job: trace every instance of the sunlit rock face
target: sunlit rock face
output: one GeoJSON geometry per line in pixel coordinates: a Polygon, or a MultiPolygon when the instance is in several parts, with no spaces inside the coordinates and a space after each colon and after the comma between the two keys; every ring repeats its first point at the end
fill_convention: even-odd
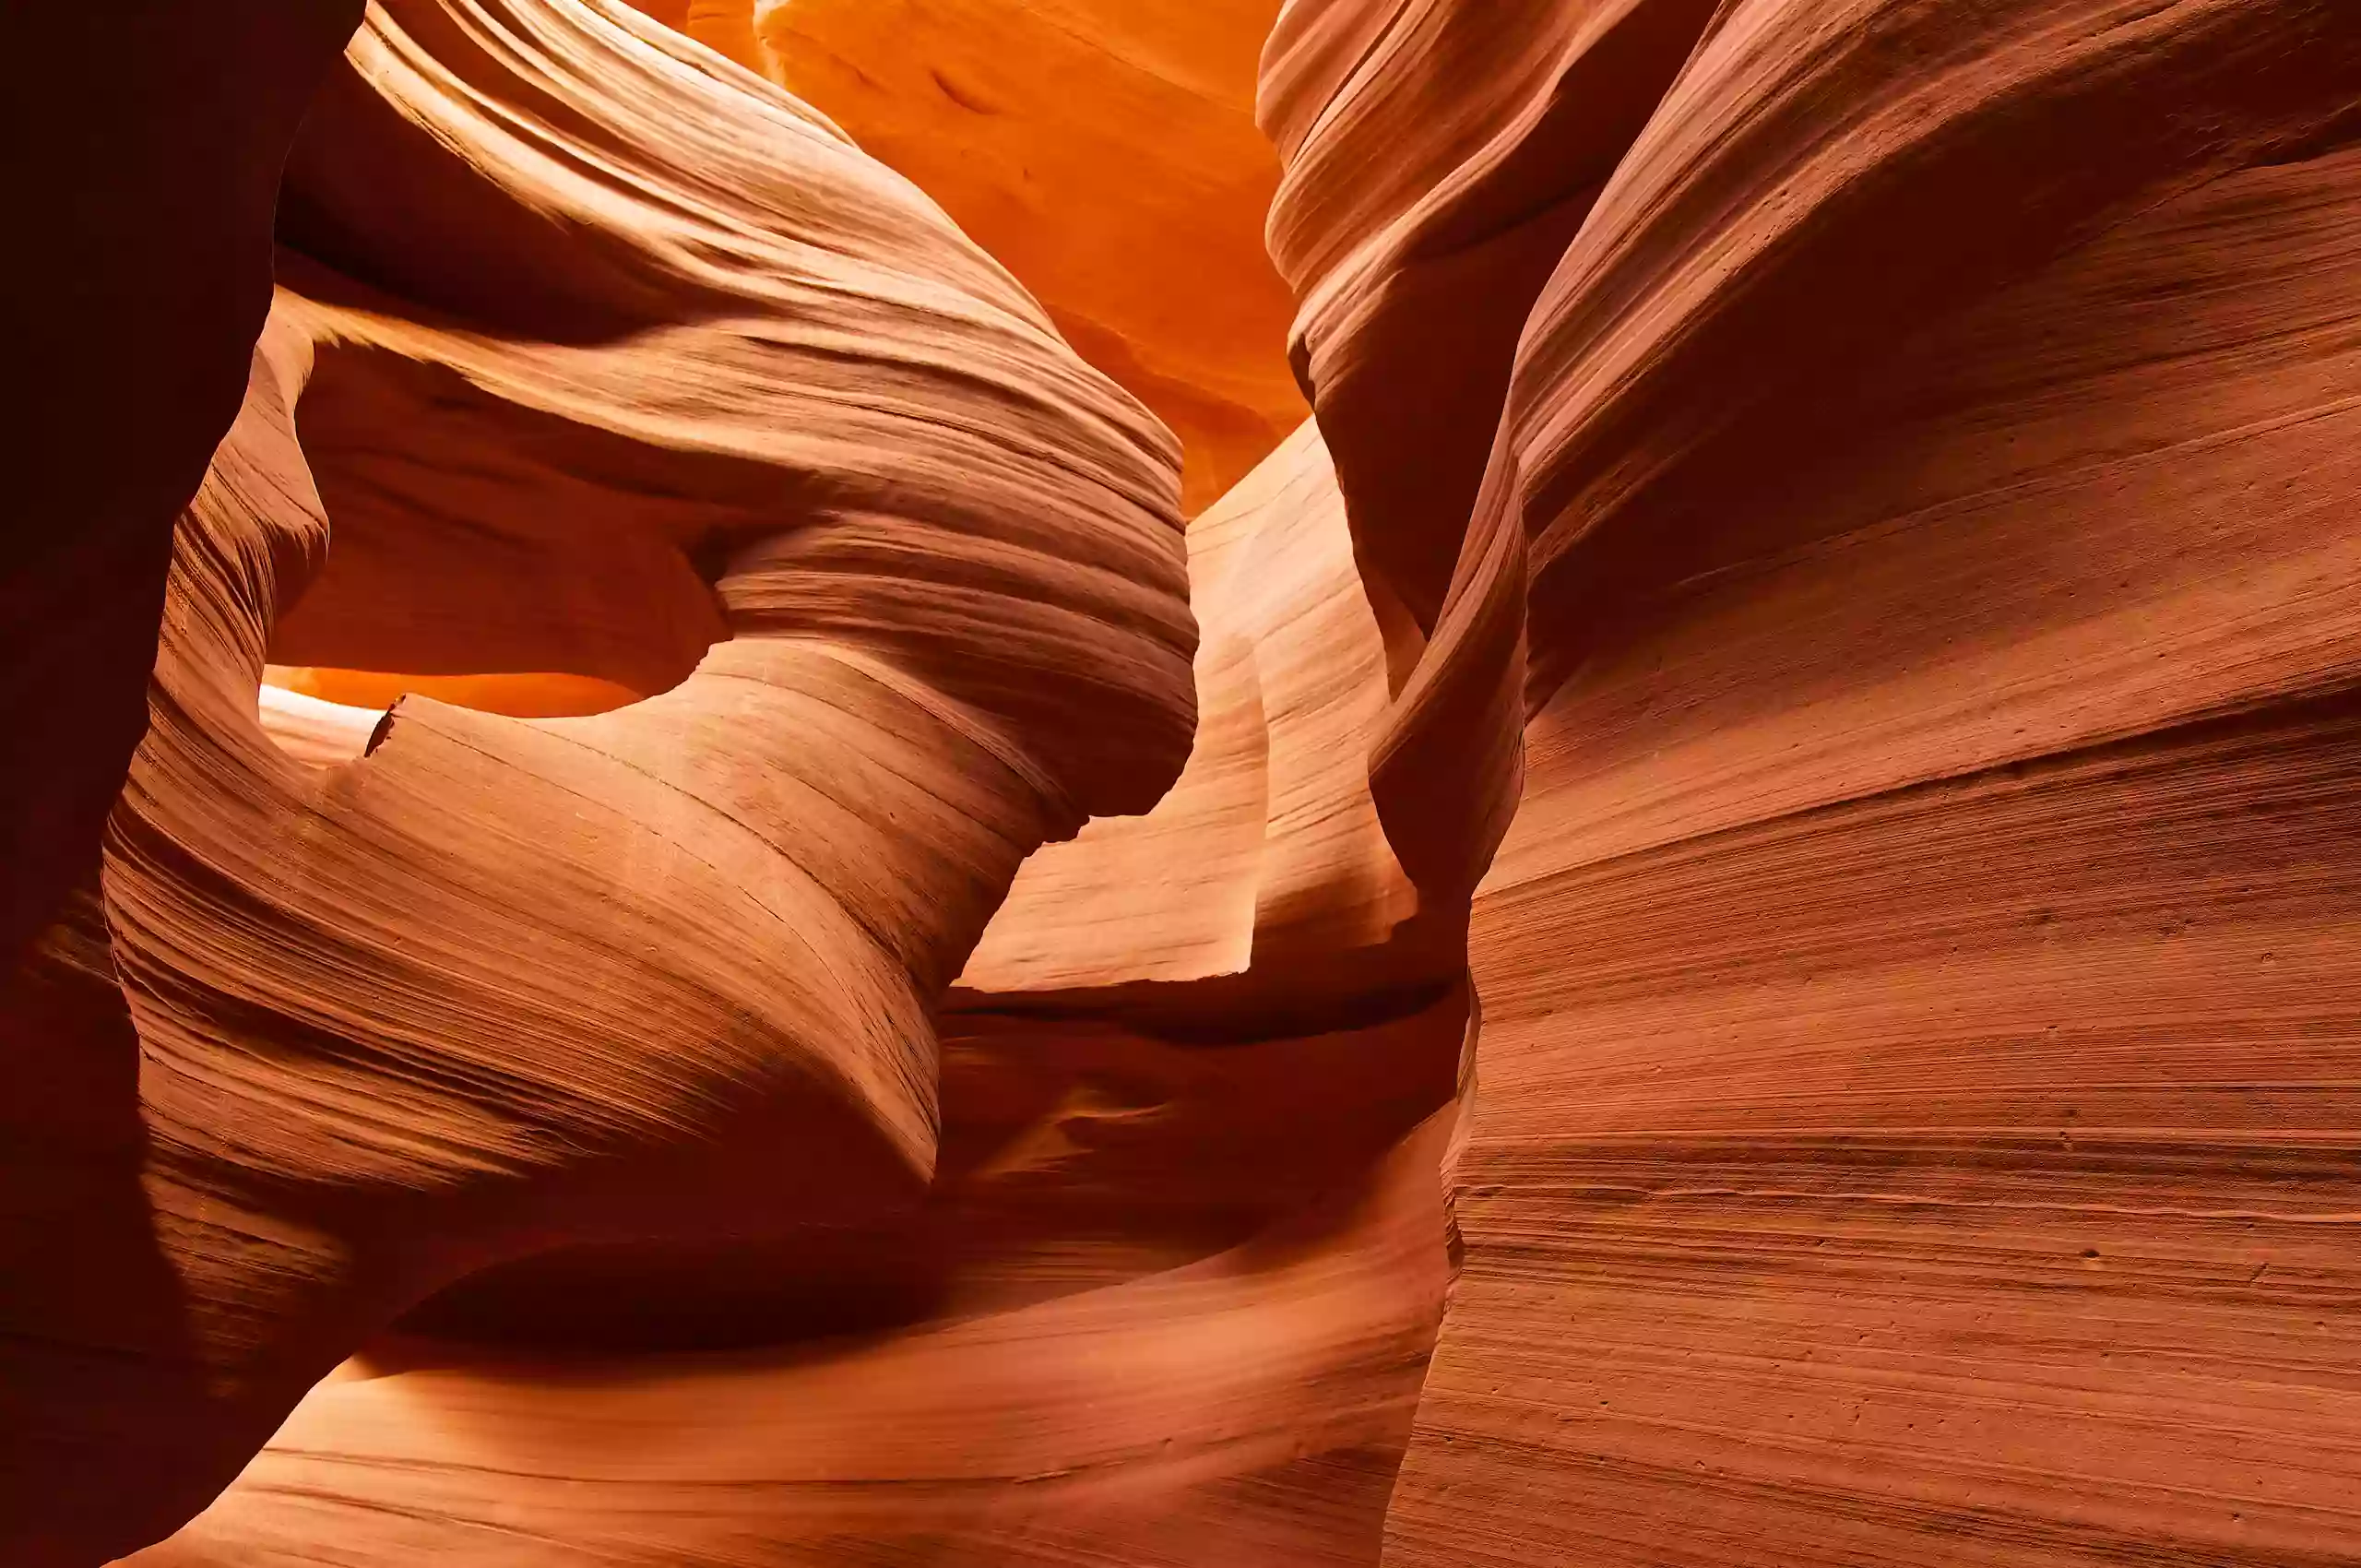
{"type": "Polygon", "coordinates": [[[1278,8],[1276,0],[646,0],[643,8],[797,94],[840,124],[866,150],[914,180],[1038,298],[1080,355],[1139,398],[1183,440],[1185,507],[1192,516],[1223,493],[1302,420],[1305,410],[1285,356],[1292,300],[1264,251],[1263,230],[1280,170],[1254,123],[1257,53],[1278,8]]]}
{"type": "Polygon", "coordinates": [[[578,1242],[766,1232],[906,1206],[933,1175],[941,1123],[933,1010],[1028,850],[1097,815],[1145,809],[1178,772],[1194,727],[1176,445],[1136,403],[1072,356],[1033,303],[918,193],[789,98],[624,8],[429,1],[374,8],[309,113],[280,207],[280,285],[235,424],[179,528],[145,740],[112,822],[100,897],[125,1016],[30,1044],[91,1101],[55,1111],[91,1135],[27,1159],[34,1235],[71,1243],[51,1267],[12,1257],[11,1324],[11,1562],[96,1562],[163,1536],[229,1482],[308,1387],[419,1301],[492,1264],[578,1242]],[[651,695],[593,718],[518,720],[411,695],[374,724],[362,758],[320,767],[272,742],[257,710],[264,661],[363,670],[562,671],[651,695]],[[76,1053],[115,1048],[125,1021],[137,1036],[136,1080],[75,1081],[76,1053]],[[109,1201],[68,1207],[51,1163],[109,1201]]]}
{"type": "MultiPolygon", "coordinates": [[[[315,39],[309,71],[255,44],[256,124],[113,184],[131,229],[229,179],[250,310],[189,314],[184,343],[244,372],[129,445],[121,478],[229,429],[177,519],[142,742],[125,782],[61,767],[62,794],[112,802],[101,866],[11,874],[47,923],[0,990],[0,1561],[39,1568],[1074,1568],[2325,1565],[2361,1558],[2361,1138],[2350,867],[2361,725],[2347,691],[2361,607],[2361,14],[2336,0],[1302,0],[1249,3],[389,0],[315,39]]],[[[148,635],[129,581],[89,614],[148,635]]]]}
{"type": "Polygon", "coordinates": [[[34,1207],[10,1341],[12,1562],[384,1564],[491,1554],[521,1562],[907,1561],[1366,1562],[1374,1552],[1450,1273],[1439,1170],[1464,1078],[1464,910],[1422,913],[1380,829],[1360,762],[1387,701],[1382,636],[1359,588],[1332,464],[1308,424],[1185,531],[1172,434],[1062,342],[1050,317],[925,196],[787,93],[628,9],[556,0],[423,0],[375,8],[313,103],[279,204],[279,289],[236,422],[180,524],[145,742],[115,813],[103,876],[40,946],[10,1016],[69,1135],[23,1151],[34,1207]]]}
{"type": "MultiPolygon", "coordinates": [[[[1101,819],[1028,861],[939,1016],[940,1130],[925,1194],[892,1212],[855,1220],[797,1202],[812,1173],[773,1171],[731,1199],[741,1235],[647,1216],[637,1235],[545,1247],[479,1269],[409,1313],[307,1396],[227,1494],[140,1564],[402,1563],[420,1554],[562,1565],[633,1553],[651,1562],[1065,1563],[1371,1562],[1450,1277],[1440,1170],[1463,1085],[1466,1013],[1457,922],[1430,932],[1378,829],[1358,761],[1385,701],[1381,642],[1355,581],[1333,469],[1309,426],[1188,531],[1202,717],[1187,766],[1151,813],[1101,819]]],[[[319,734],[315,711],[276,703],[264,726],[289,751],[319,734]]]]}
{"type": "Polygon", "coordinates": [[[1297,335],[1372,591],[1398,599],[1412,665],[1374,759],[1377,809],[1421,891],[1476,881],[1470,953],[1483,1017],[1466,1139],[1450,1172],[1463,1262],[1386,1526],[1388,1564],[2326,1563],[2361,1550],[2355,1090],[2349,1049],[2361,992],[2348,926],[2357,612],[2355,233],[2361,233],[2361,18],[2336,6],[1637,2],[1587,5],[1290,5],[1265,56],[1264,117],[1290,160],[1272,237],[1304,301],[1297,335]]]}

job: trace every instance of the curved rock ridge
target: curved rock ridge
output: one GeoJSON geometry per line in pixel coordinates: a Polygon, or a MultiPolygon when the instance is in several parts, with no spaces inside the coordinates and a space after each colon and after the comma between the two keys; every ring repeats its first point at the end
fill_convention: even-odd
{"type": "MultiPolygon", "coordinates": [[[[2046,1568],[2142,1562],[2319,1568],[2361,1558],[2361,1128],[2351,855],[2361,762],[2361,12],[2326,0],[1287,0],[1263,51],[1257,115],[1283,162],[1266,233],[1299,307],[1289,359],[1316,419],[1277,398],[1235,230],[1270,175],[1240,148],[1242,73],[1271,0],[1116,6],[1095,0],[396,0],[373,6],[287,160],[276,296],[235,424],[178,528],[148,726],[96,865],[57,850],[82,884],[0,988],[0,1557],[37,1568],[629,1564],[1501,1568],[2046,1568]],[[809,84],[904,175],[777,83],[809,84]],[[1182,445],[1075,350],[1172,411],[1182,445]]],[[[248,239],[285,59],[273,54],[232,206],[248,239]]]]}
{"type": "Polygon", "coordinates": [[[142,6],[135,26],[113,7],[20,6],[0,16],[1,135],[9,149],[10,244],[0,285],[0,315],[17,393],[0,443],[9,484],[6,521],[0,528],[0,729],[12,738],[0,769],[0,960],[12,966],[94,861],[105,819],[142,732],[174,516],[188,503],[238,407],[248,359],[270,300],[272,200],[306,100],[361,18],[362,0],[172,0],[142,6]]]}
{"type": "Polygon", "coordinates": [[[1458,927],[1439,942],[1403,933],[1407,890],[1388,868],[1360,773],[1361,740],[1384,698],[1376,627],[1354,584],[1336,493],[1316,432],[1307,426],[1234,496],[1190,525],[1191,574],[1204,630],[1199,744],[1173,793],[1146,818],[1102,820],[1029,861],[943,1014],[939,1157],[924,1199],[907,1211],[768,1240],[701,1238],[687,1225],[518,1258],[458,1281],[318,1388],[231,1489],[186,1531],[136,1560],[145,1568],[331,1561],[357,1567],[494,1550],[556,1565],[636,1552],[648,1562],[1071,1563],[1372,1562],[1448,1276],[1440,1162],[1462,1085],[1465,1019],[1458,927]],[[1175,964],[1208,888],[1227,888],[1230,962],[1175,964]],[[1086,944],[1091,963],[1039,971],[1066,939],[1086,944]],[[1022,989],[985,988],[996,944],[1022,989]],[[1112,931],[1068,921],[1061,887],[1112,931]],[[1204,865],[1203,886],[1169,873],[1204,865]]]}
{"type": "MultiPolygon", "coordinates": [[[[1485,1017],[1465,1139],[1450,1164],[1461,1266],[1387,1522],[1389,1564],[2328,1563],[2361,1550],[2361,1433],[2352,1406],[2355,1104],[2344,1063],[2355,994],[2343,894],[2356,595],[2352,411],[2361,389],[2352,247],[2361,213],[2361,18],[2331,5],[1736,1],[1714,9],[1525,303],[1483,430],[1483,476],[1414,513],[1358,462],[1417,450],[1349,394],[1403,350],[1386,312],[1421,283],[1419,254],[1369,238],[1466,180],[1469,160],[1445,147],[1390,187],[1347,150],[1365,125],[1513,125],[1527,79],[1388,54],[1408,8],[1294,7],[1266,53],[1264,115],[1290,161],[1273,243],[1302,295],[1301,353],[1369,577],[1430,586],[1453,564],[1373,760],[1372,788],[1394,850],[1425,896],[1477,879],[1469,956],[1485,1017]]],[[[1505,51],[1528,43],[1500,7],[1434,7],[1505,51]]],[[[1570,37],[1611,8],[1558,6],[1570,37]]]]}
{"type": "Polygon", "coordinates": [[[644,0],[643,8],[822,109],[868,151],[917,182],[1040,300],[1067,340],[1089,362],[1139,397],[1180,437],[1184,450],[1184,509],[1192,516],[1220,497],[1300,422],[1306,410],[1286,362],[1286,337],[1293,302],[1261,244],[1278,165],[1253,122],[1257,52],[1278,0],[644,0]]]}
{"type": "Polygon", "coordinates": [[[1004,722],[1072,712],[1118,679],[1156,700],[1108,700],[1087,734],[1068,723],[1026,737],[1069,790],[1104,790],[1098,811],[1143,810],[1158,796],[1188,733],[1189,642],[1168,434],[1059,346],[1037,305],[910,185],[859,154],[812,111],[634,14],[547,7],[529,30],[422,12],[418,33],[373,26],[321,94],[290,169],[285,238],[341,275],[305,284],[350,348],[307,394],[305,443],[341,540],[333,564],[272,637],[278,662],[423,673],[559,671],[659,693],[682,680],[726,624],[702,578],[720,578],[729,624],[842,635],[913,669],[1004,722]],[[731,554],[781,529],[781,517],[834,522],[768,546],[769,576],[731,554]],[[989,647],[976,624],[985,592],[1012,618],[989,647]],[[409,442],[382,438],[396,411],[412,421],[409,442]],[[516,505],[514,490],[546,486],[542,505],[516,505]]]}
{"type": "MultiPolygon", "coordinates": [[[[289,172],[280,291],[235,425],[179,529],[147,736],[108,831],[102,908],[138,1053],[136,1080],[77,1081],[77,1052],[122,1049],[125,1036],[45,1035],[34,1075],[105,1099],[60,1115],[129,1128],[61,1154],[109,1204],[68,1214],[37,1198],[23,1245],[62,1249],[58,1267],[10,1271],[8,1560],[36,1565],[95,1562],[162,1536],[225,1484],[315,1380],[409,1306],[487,1264],[587,1241],[777,1232],[915,1202],[936,1159],[935,1006],[1028,850],[1098,814],[1145,809],[1180,767],[1194,721],[1176,447],[1150,415],[1073,357],[1026,295],[919,195],[793,100],[620,6],[573,0],[411,0],[374,7],[314,110],[289,172]],[[362,758],[321,765],[270,739],[257,699],[266,659],[354,670],[556,671],[656,694],[595,718],[517,720],[410,695],[375,721],[362,758]]],[[[350,746],[350,720],[313,708],[313,760],[350,746]]]]}
{"type": "Polygon", "coordinates": [[[1714,0],[1520,0],[1480,6],[1455,0],[1289,0],[1264,50],[1259,114],[1287,166],[1267,224],[1271,254],[1302,301],[1290,342],[1294,363],[1324,422],[1347,498],[1364,574],[1410,644],[1433,634],[1491,442],[1517,339],[1533,300],[1714,9],[1714,0]]]}
{"type": "Polygon", "coordinates": [[[1265,47],[1258,114],[1287,166],[1268,225],[1272,254],[1301,298],[1290,353],[1335,451],[1362,578],[1385,631],[1395,705],[1373,748],[1370,786],[1396,856],[1435,908],[1465,902],[1504,829],[1518,793],[1523,553],[1497,524],[1470,529],[1471,515],[1497,519],[1507,498],[1478,493],[1502,434],[1501,415],[1520,332],[1538,293],[1713,11],[1705,0],[1526,0],[1509,6],[1290,0],[1265,47]]]}
{"type": "MultiPolygon", "coordinates": [[[[1382,644],[1355,571],[1335,474],[1316,426],[1308,422],[1229,494],[1191,523],[1192,603],[1202,631],[1195,670],[1201,717],[1194,747],[1176,786],[1145,815],[1093,821],[1072,842],[1047,847],[1028,860],[960,979],[979,999],[1010,992],[1097,992],[1115,987],[1261,974],[1257,988],[1300,1005],[1321,988],[1306,966],[1339,966],[1338,985],[1367,987],[1370,976],[1352,960],[1387,948],[1418,905],[1387,845],[1368,792],[1365,759],[1387,702],[1382,644]]],[[[1420,978],[1447,978],[1455,963],[1420,978]]]]}

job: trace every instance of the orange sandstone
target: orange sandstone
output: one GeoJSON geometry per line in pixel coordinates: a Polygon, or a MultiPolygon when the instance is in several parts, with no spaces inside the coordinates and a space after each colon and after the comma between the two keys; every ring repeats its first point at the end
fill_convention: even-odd
{"type": "Polygon", "coordinates": [[[1376,805],[1421,894],[1477,882],[1469,951],[1483,1016],[1466,1139],[1451,1168],[1462,1264],[1387,1524],[1387,1564],[2006,1564],[2335,1562],[2361,1544],[2361,1430],[2347,1388],[2361,1265],[2349,1160],[2361,1121],[2344,1068],[2356,983],[2343,895],[2355,736],[2344,697],[2356,625],[2353,237],[2361,220],[2361,18],[2331,5],[1738,1],[1714,8],[1638,5],[1291,6],[1266,59],[1265,122],[1293,148],[1275,235],[1305,299],[1299,333],[1369,576],[1402,600],[1413,665],[1374,761],[1376,805]],[[1449,268],[1489,265],[1445,219],[1466,203],[1583,169],[1535,266],[1488,272],[1465,339],[1450,333],[1449,268]],[[1484,460],[1425,477],[1400,423],[1427,368],[1484,341],[1510,356],[1464,367],[1447,441],[1484,460]],[[1695,47],[1655,53],[1653,113],[1593,121],[1586,64],[1681,25],[1695,47]],[[1383,180],[1350,139],[1394,114],[1445,136],[1383,180]],[[1453,32],[1469,55],[1548,67],[1465,72],[1417,39],[1453,32]]]}
{"type": "Polygon", "coordinates": [[[1184,506],[1192,515],[1222,494],[1301,421],[1305,409],[1285,357],[1291,300],[1263,248],[1264,223],[1280,172],[1253,119],[1257,53],[1276,0],[694,0],[644,8],[740,63],[776,80],[836,120],[866,150],[913,179],[1035,295],[1078,353],[1148,404],[1184,444],[1184,506]]]}
{"type": "Polygon", "coordinates": [[[179,528],[146,738],[111,824],[101,896],[112,963],[138,1045],[136,1081],[74,1079],[75,1038],[38,1038],[46,1074],[89,1098],[53,1116],[139,1130],[89,1152],[100,1205],[32,1216],[56,1260],[11,1301],[8,1558],[40,1567],[99,1561],[165,1535],[229,1481],[312,1384],[412,1304],[487,1265],[570,1243],[647,1235],[762,1233],[910,1202],[933,1172],[938,1123],[933,1007],[1030,849],[1098,814],[1145,809],[1178,771],[1193,718],[1175,445],[1150,416],[1064,349],[1031,301],[916,192],[793,101],[626,10],[544,0],[412,0],[374,9],[311,114],[288,179],[280,291],[234,428],[179,528]],[[273,743],[257,708],[274,625],[315,577],[341,607],[299,639],[304,663],[399,670],[551,668],[659,694],[591,718],[519,720],[405,696],[352,760],[316,766],[273,743]]]}
{"type": "MultiPolygon", "coordinates": [[[[39,1568],[389,1568],[412,1562],[1451,1568],[2331,1564],[2361,1556],[2354,873],[2361,641],[2360,14],[2333,0],[1298,0],[1268,5],[397,0],[377,8],[313,105],[279,208],[279,285],[235,425],[179,526],[146,739],[89,876],[0,989],[0,1173],[10,1209],[0,1555],[39,1568]],[[1296,321],[1246,248],[1264,210],[1296,321]],[[1256,47],[1260,115],[1286,172],[1241,137],[1256,47]]],[[[257,318],[189,324],[243,354],[257,318]]]]}

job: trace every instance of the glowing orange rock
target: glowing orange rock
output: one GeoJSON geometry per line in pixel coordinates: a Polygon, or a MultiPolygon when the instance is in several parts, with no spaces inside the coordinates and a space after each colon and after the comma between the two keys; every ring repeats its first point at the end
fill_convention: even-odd
{"type": "Polygon", "coordinates": [[[111,825],[102,894],[111,959],[137,1040],[136,1083],[78,1081],[70,1034],[27,1041],[42,1074],[92,1097],[51,1114],[137,1130],[91,1155],[94,1202],[53,1209],[31,1150],[32,1238],[58,1260],[10,1301],[10,1562],[88,1563],[161,1536],[216,1493],[320,1375],[421,1298],[500,1259],[604,1238],[770,1231],[914,1202],[936,1158],[934,1006],[1029,849],[1095,814],[1145,809],[1179,769],[1193,720],[1175,448],[1150,416],[1059,343],[1034,304],[912,189],[790,100],[631,13],[543,0],[412,0],[374,8],[311,115],[288,182],[281,289],[236,424],[180,527],[146,738],[111,825]],[[272,742],[257,706],[274,622],[313,579],[338,609],[280,648],[309,664],[399,670],[562,670],[658,694],[596,717],[520,720],[407,696],[352,761],[315,766],[272,742]]]}
{"type": "Polygon", "coordinates": [[[1388,1521],[1387,1564],[1472,1565],[2333,1562],[2361,1545],[2361,1427],[2341,1388],[2355,1339],[2353,1148],[2361,1111],[2341,1063],[2360,1001],[2346,897],[2356,733],[2347,702],[2361,614],[2351,235],[2361,218],[2361,17],[2326,6],[1726,4],[1656,85],[1662,101],[1571,160],[1548,127],[1600,101],[1572,89],[1602,49],[1708,8],[1640,4],[1293,6],[1274,43],[1265,112],[1292,161],[1275,234],[1305,296],[1299,333],[1366,566],[1401,600],[1414,666],[1379,747],[1373,788],[1394,847],[1427,897],[1476,880],[1470,956],[1484,1015],[1467,1138],[1452,1170],[1464,1259],[1388,1521]],[[1600,172],[1562,203],[1558,255],[1451,313],[1443,209],[1510,187],[1525,172],[1600,172]],[[1489,341],[1490,421],[1461,400],[1443,477],[1401,426],[1438,358],[1489,341]],[[1447,33],[1465,57],[1550,62],[1560,87],[1533,98],[1530,72],[1457,71],[1418,42],[1447,33]],[[1481,157],[1411,131],[1436,125],[1484,129],[1481,157]],[[1374,127],[1414,157],[1377,173],[1374,127]]]}
{"type": "Polygon", "coordinates": [[[1257,51],[1277,8],[1275,0],[677,0],[643,8],[791,90],[833,118],[868,151],[913,179],[1039,300],[1074,349],[1146,403],[1183,440],[1185,509],[1193,515],[1223,493],[1302,421],[1305,409],[1285,358],[1291,300],[1264,251],[1263,232],[1279,167],[1253,122],[1257,51]]]}
{"type": "Polygon", "coordinates": [[[1287,164],[1269,225],[1317,412],[1181,529],[1175,444],[1051,329],[1139,381],[1228,472],[1248,334],[1174,335],[1232,257],[1235,77],[1264,18],[1224,6],[748,4],[406,0],[381,7],[315,107],[282,203],[283,283],[236,428],[182,525],[149,735],[113,818],[107,865],[0,990],[0,1146],[29,1259],[1,1340],[10,1561],[68,1568],[157,1535],[244,1473],[140,1567],[895,1563],[1710,1568],[2339,1562],[2361,1553],[2355,1034],[2361,517],[2361,16],[2331,0],[1294,0],[1264,52],[1261,115],[1287,164]],[[1050,296],[1043,311],[919,196],[775,85],[801,74],[1050,296]]]}

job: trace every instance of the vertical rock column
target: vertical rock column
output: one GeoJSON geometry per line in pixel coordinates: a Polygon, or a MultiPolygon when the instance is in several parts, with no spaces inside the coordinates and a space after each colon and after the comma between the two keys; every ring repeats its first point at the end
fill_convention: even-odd
{"type": "MultiPolygon", "coordinates": [[[[2354,1213],[2349,835],[2356,587],[2350,406],[2361,386],[2352,302],[2361,24],[2332,6],[1742,4],[1721,6],[1592,203],[1520,327],[1481,485],[1458,531],[1455,572],[1373,782],[1405,866],[1420,874],[1422,836],[1485,846],[1499,791],[1451,792],[1470,748],[1420,739],[1522,718],[1522,803],[1474,900],[1470,956],[1484,1011],[1476,1099],[1453,1180],[1464,1259],[1389,1519],[1389,1562],[1714,1564],[2335,1562],[2361,1541],[2352,1400],[2354,1213]],[[1388,770],[1439,781],[1410,810],[1387,796],[1388,770]]],[[[1290,114],[1286,28],[1269,58],[1278,125],[1343,125],[1349,99],[1290,114]]],[[[1314,357],[1310,372],[1371,573],[1370,523],[1314,357]]],[[[1304,288],[1309,325],[1384,292],[1304,288]]],[[[1383,35],[1335,33],[1321,59],[1378,59],[1383,35]]],[[[1462,95],[1511,94],[1480,74],[1438,76],[1462,95]]],[[[1304,39],[1351,10],[1306,6],[1304,39]]]]}

